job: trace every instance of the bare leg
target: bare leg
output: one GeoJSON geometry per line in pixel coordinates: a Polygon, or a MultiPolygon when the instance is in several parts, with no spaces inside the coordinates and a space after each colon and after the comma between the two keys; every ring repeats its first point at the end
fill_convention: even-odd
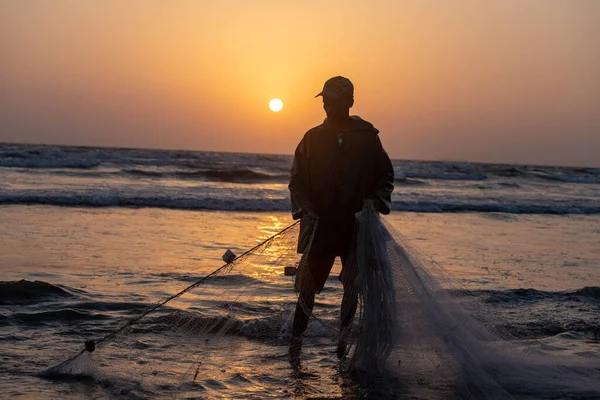
{"type": "Polygon", "coordinates": [[[340,359],[346,355],[347,345],[349,339],[351,326],[357,309],[358,299],[358,289],[355,285],[356,269],[356,264],[346,256],[342,258],[342,263],[345,270],[342,281],[344,290],[340,313],[340,325],[337,351],[337,355],[340,359]]]}
{"type": "Polygon", "coordinates": [[[299,273],[303,274],[298,277],[300,289],[299,297],[296,306],[292,330],[292,337],[288,352],[290,364],[296,369],[299,365],[299,360],[304,332],[306,331],[310,316],[313,310],[316,290],[310,271],[307,268],[299,273]]]}
{"type": "Polygon", "coordinates": [[[297,286],[299,293],[299,298],[296,306],[292,331],[292,338],[289,349],[289,355],[290,363],[296,368],[299,364],[299,358],[301,350],[303,335],[307,328],[308,324],[314,305],[317,287],[313,276],[317,277],[320,286],[322,285],[330,271],[335,259],[335,255],[310,255],[307,260],[307,264],[299,268],[297,286]]]}
{"type": "Polygon", "coordinates": [[[315,292],[314,285],[305,285],[308,286],[301,291],[296,307],[292,331],[292,335],[295,337],[300,337],[305,331],[307,327],[310,315],[312,312],[314,306],[315,296],[315,292]]]}
{"type": "Polygon", "coordinates": [[[357,309],[358,297],[358,293],[354,287],[345,287],[341,307],[341,314],[340,331],[343,331],[350,327],[357,309]]]}

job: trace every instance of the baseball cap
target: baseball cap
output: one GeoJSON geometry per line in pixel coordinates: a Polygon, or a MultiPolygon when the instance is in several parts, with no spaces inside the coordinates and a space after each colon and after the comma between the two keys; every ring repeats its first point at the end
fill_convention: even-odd
{"type": "Polygon", "coordinates": [[[347,78],[341,76],[337,76],[327,80],[324,85],[323,90],[318,94],[315,97],[321,96],[325,94],[330,94],[335,95],[339,97],[348,97],[353,98],[354,87],[351,81],[347,78]]]}

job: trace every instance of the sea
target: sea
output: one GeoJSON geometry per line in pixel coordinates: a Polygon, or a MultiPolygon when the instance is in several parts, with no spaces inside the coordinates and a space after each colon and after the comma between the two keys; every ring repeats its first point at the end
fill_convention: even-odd
{"type": "MultiPolygon", "coordinates": [[[[335,354],[335,343],[325,340],[303,353],[301,374],[286,362],[287,340],[281,329],[263,330],[264,337],[246,336],[223,349],[206,352],[192,384],[182,393],[178,385],[149,385],[142,390],[143,382],[123,382],[121,361],[102,365],[102,376],[49,378],[41,373],[80,351],[85,340],[101,337],[223,264],[222,256],[228,249],[239,255],[254,246],[264,237],[292,224],[287,184],[293,157],[285,155],[15,144],[0,144],[0,397],[49,399],[190,398],[377,398],[345,376],[335,354]]],[[[519,351],[544,353],[549,360],[570,360],[598,378],[598,387],[558,393],[515,393],[514,398],[559,398],[600,399],[600,168],[498,164],[439,161],[393,160],[395,175],[392,213],[383,219],[437,265],[456,286],[447,288],[451,295],[463,300],[475,319],[492,330],[503,331],[519,351]]],[[[335,314],[343,291],[333,273],[315,306],[335,314]]],[[[239,324],[250,325],[283,308],[273,300],[271,306],[255,310],[239,324]]],[[[146,357],[157,364],[155,374],[169,374],[165,363],[173,354],[167,347],[146,357]]],[[[293,293],[292,279],[263,285],[264,295],[293,293]]],[[[391,398],[452,398],[452,393],[432,389],[426,395],[386,393],[391,398]]],[[[245,283],[238,275],[231,281],[221,279],[211,283],[225,290],[245,283]]],[[[322,329],[311,323],[309,337],[326,336],[322,329]]],[[[290,325],[293,307],[288,309],[279,323],[290,325]]]]}

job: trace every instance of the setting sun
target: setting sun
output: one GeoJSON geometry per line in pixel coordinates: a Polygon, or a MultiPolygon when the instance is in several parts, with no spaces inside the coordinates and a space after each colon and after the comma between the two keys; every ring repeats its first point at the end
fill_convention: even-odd
{"type": "Polygon", "coordinates": [[[270,101],[269,106],[270,109],[275,112],[279,112],[283,107],[283,102],[279,99],[275,98],[270,101]]]}

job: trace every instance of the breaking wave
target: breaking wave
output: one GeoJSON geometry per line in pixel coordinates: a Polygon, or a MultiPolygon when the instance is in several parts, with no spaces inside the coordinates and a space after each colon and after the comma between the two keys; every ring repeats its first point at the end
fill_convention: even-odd
{"type": "Polygon", "coordinates": [[[600,320],[596,317],[600,312],[600,287],[592,286],[575,290],[554,292],[531,289],[485,290],[453,291],[452,295],[462,300],[479,319],[490,325],[494,325],[496,330],[504,333],[508,336],[517,339],[528,339],[548,337],[569,333],[576,333],[597,339],[600,334],[600,320]],[[489,315],[495,315],[492,320],[489,315]]]}
{"type": "MultiPolygon", "coordinates": [[[[595,301],[600,307],[600,287],[592,286],[587,286],[583,288],[571,291],[552,292],[533,289],[524,289],[494,290],[473,290],[468,292],[469,295],[474,295],[484,297],[484,301],[488,303],[513,303],[526,302],[549,301],[595,301]]],[[[455,292],[455,296],[461,296],[462,292],[455,292]]]]}
{"type": "Polygon", "coordinates": [[[488,176],[482,173],[459,173],[451,172],[441,171],[437,173],[433,172],[427,173],[415,173],[411,172],[406,174],[407,178],[412,178],[432,180],[452,180],[479,181],[488,179],[488,176]]]}
{"type": "MultiPolygon", "coordinates": [[[[553,292],[532,289],[482,290],[454,290],[449,293],[464,303],[481,319],[517,339],[537,338],[569,333],[579,333],[597,338],[600,332],[600,322],[596,317],[600,310],[600,287],[590,286],[574,290],[553,292]],[[580,312],[576,319],[572,313],[575,306],[580,312]],[[494,315],[495,321],[485,321],[488,314],[494,315]],[[536,315],[532,320],[529,316],[536,315]]],[[[27,312],[19,308],[19,312],[0,318],[0,322],[29,326],[40,322],[49,323],[63,323],[71,321],[99,321],[112,319],[114,315],[134,315],[148,307],[148,303],[92,300],[86,292],[41,281],[20,281],[0,282],[0,305],[17,306],[43,303],[42,308],[31,309],[27,312]]],[[[182,327],[192,335],[195,327],[213,326],[215,330],[221,330],[255,339],[277,338],[286,324],[286,310],[294,304],[263,302],[230,302],[221,305],[207,299],[202,301],[205,307],[148,318],[140,328],[155,331],[160,328],[171,329],[175,326],[182,327]],[[231,310],[235,310],[236,317],[228,314],[231,310]]],[[[265,288],[270,284],[245,275],[233,274],[226,277],[215,276],[207,285],[226,288],[255,285],[265,288]]],[[[163,273],[149,275],[157,278],[172,279],[184,282],[192,282],[199,279],[186,274],[163,273]]],[[[308,331],[309,336],[318,336],[324,332],[318,330],[308,331]]],[[[338,309],[334,307],[331,312],[335,314],[338,309]]],[[[322,309],[329,308],[321,304],[322,309]]]]}
{"type": "Polygon", "coordinates": [[[21,280],[19,281],[0,282],[0,305],[30,304],[42,301],[72,297],[73,295],[64,289],[60,287],[41,281],[33,281],[21,280]]]}
{"type": "MultiPolygon", "coordinates": [[[[158,208],[188,210],[244,211],[249,212],[259,211],[282,212],[289,212],[289,201],[287,197],[280,197],[270,196],[245,198],[241,197],[232,198],[209,196],[191,196],[162,195],[150,194],[121,192],[106,190],[84,193],[69,193],[59,194],[31,191],[7,194],[0,193],[0,204],[45,205],[77,207],[123,207],[158,208]]],[[[513,204],[497,203],[484,198],[476,202],[454,202],[450,200],[430,201],[414,201],[398,200],[393,203],[392,207],[393,211],[436,213],[474,212],[487,213],[534,214],[548,214],[559,215],[578,214],[583,215],[600,214],[600,206],[591,201],[581,204],[572,204],[565,202],[550,204],[540,204],[524,202],[513,204]]]]}
{"type": "Polygon", "coordinates": [[[470,212],[493,213],[491,212],[518,214],[552,214],[556,215],[579,214],[600,214],[600,206],[594,205],[571,205],[566,203],[563,205],[554,205],[532,204],[525,203],[517,204],[500,204],[491,202],[479,203],[428,202],[426,201],[420,202],[401,202],[393,203],[393,210],[398,211],[403,211],[433,213],[464,212],[470,212]]]}
{"type": "MultiPolygon", "coordinates": [[[[35,170],[68,169],[91,177],[99,169],[112,167],[116,175],[140,176],[157,178],[202,179],[229,182],[257,182],[279,180],[287,180],[293,158],[288,155],[271,155],[190,151],[130,149],[6,144],[0,144],[0,167],[9,168],[25,168],[35,170]]],[[[393,163],[399,183],[410,184],[425,180],[442,181],[482,181],[490,179],[519,180],[536,180],[583,184],[600,184],[600,168],[488,164],[461,162],[446,162],[395,160],[393,163]]]]}
{"type": "Polygon", "coordinates": [[[192,179],[197,180],[206,180],[226,182],[246,182],[251,183],[267,181],[284,181],[289,178],[289,174],[280,174],[263,172],[253,169],[247,169],[242,168],[238,169],[210,169],[186,171],[164,172],[145,170],[139,169],[123,170],[125,174],[136,176],[156,178],[192,179]]]}
{"type": "Polygon", "coordinates": [[[61,324],[66,322],[83,321],[90,321],[110,319],[111,317],[108,315],[100,313],[79,310],[67,309],[62,310],[22,313],[16,313],[8,317],[1,317],[0,320],[8,318],[13,322],[17,322],[26,326],[35,326],[41,323],[52,323],[61,324]]]}

